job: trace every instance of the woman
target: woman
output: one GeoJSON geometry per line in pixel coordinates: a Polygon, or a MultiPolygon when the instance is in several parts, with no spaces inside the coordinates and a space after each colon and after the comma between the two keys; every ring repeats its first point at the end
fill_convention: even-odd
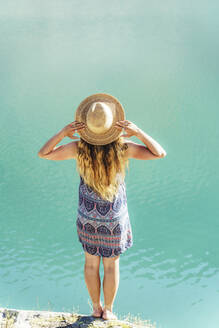
{"type": "Polygon", "coordinates": [[[166,157],[166,152],[158,143],[133,123],[125,119],[124,110],[120,102],[110,94],[100,93],[89,96],[81,102],[76,111],[74,121],[64,127],[43,146],[37,154],[42,158],[52,160],[76,159],[77,167],[80,177],[79,193],[78,214],[76,223],[77,227],[78,238],[82,245],[85,256],[84,274],[87,287],[93,306],[93,316],[105,319],[116,319],[113,309],[113,304],[119,284],[119,263],[120,255],[133,245],[131,225],[129,219],[126,194],[125,175],[125,168],[128,164],[128,159],[133,158],[143,160],[151,160],[166,157]],[[103,290],[104,296],[104,308],[100,300],[101,284],[99,270],[101,258],[104,266],[103,290]],[[73,135],[77,131],[81,139],[61,146],[55,147],[63,138],[67,136],[72,139],[78,139],[73,135]],[[122,138],[135,136],[145,144],[144,146],[122,138]],[[123,128],[127,134],[120,135],[123,128]]]}

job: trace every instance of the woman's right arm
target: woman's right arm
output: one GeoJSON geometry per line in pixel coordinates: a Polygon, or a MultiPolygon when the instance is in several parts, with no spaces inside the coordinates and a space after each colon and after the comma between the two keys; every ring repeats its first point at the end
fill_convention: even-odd
{"type": "Polygon", "coordinates": [[[38,156],[45,159],[52,160],[64,160],[69,159],[76,158],[77,148],[77,141],[74,141],[70,143],[56,147],[56,146],[61,140],[67,136],[72,139],[77,139],[79,138],[72,135],[76,132],[76,131],[84,128],[84,123],[75,121],[67,125],[61,130],[46,142],[43,146],[38,152],[38,156]]]}

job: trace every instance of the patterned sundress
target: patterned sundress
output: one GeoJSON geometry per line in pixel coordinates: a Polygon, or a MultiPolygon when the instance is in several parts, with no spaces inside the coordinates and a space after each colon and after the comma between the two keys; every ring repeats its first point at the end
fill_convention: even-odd
{"type": "Polygon", "coordinates": [[[78,238],[82,245],[84,251],[85,251],[92,255],[107,257],[115,257],[122,253],[133,245],[132,231],[129,216],[127,204],[126,189],[125,181],[120,181],[118,192],[112,202],[104,200],[92,189],[86,184],[80,175],[78,210],[76,223],[78,238]]]}

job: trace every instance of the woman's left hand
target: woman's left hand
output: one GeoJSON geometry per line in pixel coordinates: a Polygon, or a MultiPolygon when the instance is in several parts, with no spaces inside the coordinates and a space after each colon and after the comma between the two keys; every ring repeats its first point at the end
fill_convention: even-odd
{"type": "Polygon", "coordinates": [[[119,129],[123,129],[122,128],[125,130],[126,134],[119,135],[122,137],[127,137],[136,136],[138,133],[139,129],[135,124],[130,121],[126,120],[122,121],[118,121],[115,123],[115,127],[119,129]]]}

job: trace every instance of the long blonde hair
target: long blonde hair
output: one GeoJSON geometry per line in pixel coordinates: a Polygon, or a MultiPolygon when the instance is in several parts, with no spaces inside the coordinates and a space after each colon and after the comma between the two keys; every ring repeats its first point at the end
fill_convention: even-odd
{"type": "Polygon", "coordinates": [[[128,147],[126,143],[123,141],[123,137],[119,137],[118,139],[111,143],[104,145],[94,145],[87,143],[84,139],[80,138],[78,145],[76,159],[76,166],[77,170],[84,181],[91,188],[104,199],[112,202],[118,190],[121,180],[117,179],[119,174],[123,181],[125,177],[125,170],[126,166],[129,170],[129,163],[128,158],[125,153],[125,151],[128,147]]]}

